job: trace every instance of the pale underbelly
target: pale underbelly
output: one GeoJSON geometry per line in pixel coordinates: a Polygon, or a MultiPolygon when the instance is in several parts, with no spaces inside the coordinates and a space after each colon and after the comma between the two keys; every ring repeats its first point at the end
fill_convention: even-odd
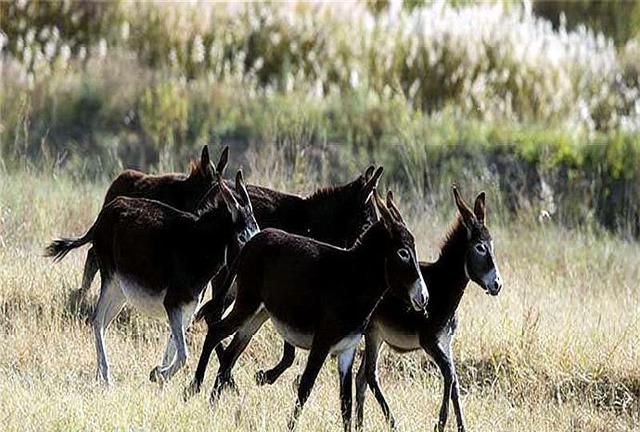
{"type": "MultiPolygon", "coordinates": [[[[282,338],[290,344],[303,349],[310,350],[313,342],[313,334],[303,332],[287,324],[277,320],[272,317],[271,319],[276,331],[280,334],[282,338]]],[[[344,351],[354,348],[359,342],[362,336],[361,332],[347,335],[331,346],[330,351],[333,354],[338,354],[344,351]]]]}
{"type": "Polygon", "coordinates": [[[120,288],[125,296],[127,303],[146,315],[153,317],[167,317],[167,312],[164,306],[164,301],[167,289],[165,289],[159,292],[153,292],[132,281],[122,277],[119,277],[120,288]]]}
{"type": "Polygon", "coordinates": [[[399,329],[387,326],[381,323],[376,323],[376,329],[383,340],[392,347],[397,349],[409,351],[416,350],[421,348],[418,332],[405,332],[399,329]]]}

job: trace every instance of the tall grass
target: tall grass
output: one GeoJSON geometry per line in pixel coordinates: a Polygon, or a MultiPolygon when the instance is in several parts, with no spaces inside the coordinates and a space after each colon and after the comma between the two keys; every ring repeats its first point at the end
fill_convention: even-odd
{"type": "MultiPolygon", "coordinates": [[[[293,379],[301,370],[306,354],[300,352],[293,368],[272,388],[258,388],[253,381],[254,372],[277,361],[282,342],[269,325],[259,332],[234,371],[241,393],[225,395],[215,410],[209,408],[206,393],[184,404],[180,393],[192,374],[203,337],[203,328],[197,327],[189,334],[190,359],[187,370],[161,389],[146,379],[160,357],[167,331],[166,326],[136,313],[124,313],[107,332],[107,343],[116,385],[106,389],[95,382],[95,354],[91,327],[67,307],[70,293],[80,282],[84,251],[76,251],[56,266],[41,256],[43,246],[54,236],[82,233],[94,221],[107,183],[89,183],[59,172],[26,171],[21,173],[0,172],[0,336],[0,401],[3,430],[102,430],[127,429],[180,430],[282,430],[294,400],[293,379]]],[[[481,431],[539,430],[544,431],[627,431],[640,429],[640,351],[635,339],[640,329],[639,312],[640,249],[637,243],[627,242],[600,231],[568,230],[522,217],[507,222],[498,216],[505,211],[492,192],[487,197],[488,219],[506,286],[498,298],[488,297],[475,284],[468,287],[460,309],[461,324],[454,345],[463,392],[463,404],[470,429],[481,431]]],[[[436,368],[428,364],[420,353],[401,356],[384,350],[381,363],[381,381],[403,430],[431,429],[436,421],[442,385],[436,368]]],[[[455,213],[451,197],[443,198],[436,207],[424,204],[415,195],[400,193],[398,202],[415,235],[421,259],[434,259],[438,245],[455,213]]],[[[300,430],[340,430],[337,380],[332,359],[323,370],[301,419],[300,430]]],[[[258,155],[248,158],[259,166],[250,165],[250,181],[305,192],[317,187],[303,176],[295,186],[290,186],[288,174],[281,174],[277,160],[258,155]]],[[[365,425],[372,430],[385,430],[384,420],[372,396],[368,397],[365,425]]],[[[492,185],[481,179],[462,188],[466,197],[492,185]]],[[[204,388],[212,386],[211,372],[204,388]]],[[[354,169],[344,176],[356,176],[354,169]]]]}

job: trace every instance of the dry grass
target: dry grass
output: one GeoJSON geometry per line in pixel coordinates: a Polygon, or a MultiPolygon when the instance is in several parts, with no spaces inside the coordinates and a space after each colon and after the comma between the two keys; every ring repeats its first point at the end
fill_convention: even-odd
{"type": "MultiPolygon", "coordinates": [[[[167,330],[164,324],[133,314],[125,314],[108,330],[107,345],[116,385],[106,389],[94,381],[95,357],[92,331],[82,318],[68,313],[68,294],[79,285],[84,252],[76,251],[57,266],[41,257],[43,245],[56,235],[81,233],[93,221],[105,189],[104,185],[78,185],[65,178],[0,173],[0,397],[0,421],[3,430],[283,430],[294,401],[293,378],[300,372],[305,355],[299,353],[295,366],[272,388],[257,388],[253,383],[253,374],[259,368],[275,363],[282,344],[269,325],[259,332],[235,370],[241,394],[227,393],[214,411],[209,408],[205,393],[184,404],[181,399],[182,388],[190,379],[203,336],[203,327],[193,329],[190,343],[191,355],[187,370],[162,389],[148,381],[148,373],[160,358],[167,330]]],[[[637,340],[640,329],[640,245],[605,236],[519,222],[492,227],[506,288],[497,299],[485,296],[478,287],[470,284],[460,310],[461,324],[454,348],[463,390],[463,402],[470,431],[617,431],[640,430],[640,350],[637,340]]],[[[402,430],[431,429],[435,423],[442,388],[439,375],[420,353],[403,356],[384,353],[380,378],[402,430]]],[[[299,430],[341,430],[334,359],[325,366],[302,416],[299,430]]],[[[410,218],[423,257],[432,258],[448,222],[434,213],[410,218]]],[[[382,414],[370,395],[366,407],[366,426],[373,430],[385,430],[382,414]]],[[[210,389],[217,364],[213,359],[205,386],[210,389]]],[[[447,430],[455,430],[452,416],[447,430]]],[[[446,212],[453,216],[453,204],[446,212]]]]}

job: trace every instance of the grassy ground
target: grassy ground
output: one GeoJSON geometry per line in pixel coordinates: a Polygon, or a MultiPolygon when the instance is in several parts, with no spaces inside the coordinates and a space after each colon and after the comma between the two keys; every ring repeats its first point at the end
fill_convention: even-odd
{"type": "MultiPolygon", "coordinates": [[[[82,233],[94,219],[106,188],[104,184],[95,185],[74,183],[67,177],[0,173],[0,404],[2,430],[283,430],[294,401],[292,382],[301,369],[306,355],[300,352],[293,368],[272,388],[259,388],[252,383],[255,370],[276,362],[282,342],[268,324],[256,336],[234,372],[241,392],[224,396],[215,410],[209,409],[207,392],[184,404],[180,393],[191,377],[203,337],[203,327],[195,327],[190,336],[191,357],[187,369],[162,389],[148,381],[148,373],[160,358],[167,331],[166,325],[132,313],[124,313],[107,333],[107,347],[116,383],[109,389],[95,383],[95,352],[92,331],[82,317],[68,312],[69,293],[79,286],[84,250],[73,252],[58,266],[41,257],[44,244],[57,235],[82,233]]],[[[522,221],[491,225],[506,287],[497,299],[488,297],[476,285],[470,285],[460,308],[461,324],[454,346],[463,393],[462,400],[470,431],[617,431],[640,430],[640,283],[640,245],[603,235],[522,221]]],[[[433,429],[441,396],[441,380],[435,368],[419,353],[401,356],[384,351],[380,379],[402,430],[433,429]]],[[[301,418],[300,430],[341,430],[335,360],[327,362],[301,418]]],[[[409,218],[422,256],[429,260],[454,213],[453,205],[434,214],[415,214],[409,218]]],[[[384,420],[372,396],[367,398],[365,425],[371,430],[385,430],[384,420]]],[[[210,389],[217,364],[213,359],[205,388],[210,389]]],[[[415,206],[401,199],[401,206],[409,213],[415,206]]],[[[455,419],[451,416],[447,430],[454,430],[455,419]]],[[[492,211],[490,195],[487,210],[492,211]]]]}

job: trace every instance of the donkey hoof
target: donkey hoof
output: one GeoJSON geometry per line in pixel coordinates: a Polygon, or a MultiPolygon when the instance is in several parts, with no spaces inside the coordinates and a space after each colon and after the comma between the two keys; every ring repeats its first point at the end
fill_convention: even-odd
{"type": "Polygon", "coordinates": [[[297,391],[300,385],[301,380],[302,376],[300,374],[296,376],[296,377],[292,383],[292,384],[294,391],[297,391]]]}
{"type": "Polygon", "coordinates": [[[267,375],[265,371],[261,370],[260,370],[256,372],[255,377],[255,378],[257,385],[262,386],[266,384],[270,384],[267,378],[267,375]]]}
{"type": "Polygon", "coordinates": [[[239,393],[239,389],[233,377],[230,376],[226,381],[224,384],[224,388],[227,388],[233,391],[237,394],[239,393]]]}
{"type": "Polygon", "coordinates": [[[200,385],[194,380],[183,390],[183,399],[185,402],[187,401],[196,394],[199,393],[200,389],[200,385]]]}
{"type": "Polygon", "coordinates": [[[159,369],[159,367],[155,366],[151,371],[149,376],[149,380],[152,382],[161,384],[165,381],[159,369]]]}

